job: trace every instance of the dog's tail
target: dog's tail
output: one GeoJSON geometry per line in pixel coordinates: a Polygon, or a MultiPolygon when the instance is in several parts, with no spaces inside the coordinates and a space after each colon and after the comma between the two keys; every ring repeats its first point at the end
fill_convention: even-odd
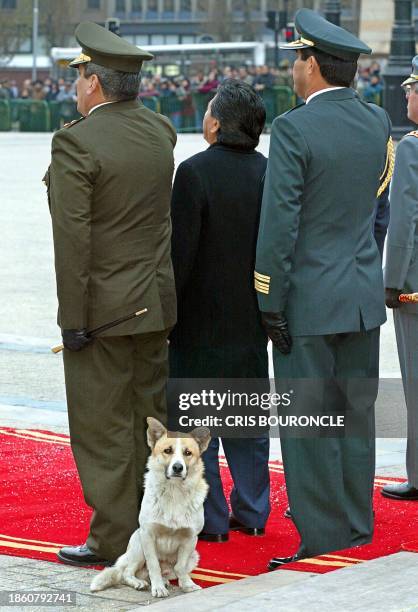
{"type": "Polygon", "coordinates": [[[91,583],[90,588],[91,591],[94,592],[100,591],[113,586],[119,585],[122,577],[123,569],[115,566],[115,567],[106,568],[94,577],[91,583]]]}

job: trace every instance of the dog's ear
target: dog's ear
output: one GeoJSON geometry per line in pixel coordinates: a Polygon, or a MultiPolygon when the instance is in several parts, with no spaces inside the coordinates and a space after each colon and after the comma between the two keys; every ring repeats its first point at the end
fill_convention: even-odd
{"type": "Polygon", "coordinates": [[[156,419],[152,417],[147,417],[148,428],[147,431],[147,441],[150,448],[153,449],[156,443],[166,432],[166,428],[156,419]]]}
{"type": "Polygon", "coordinates": [[[198,444],[199,448],[201,454],[206,450],[209,444],[211,438],[210,431],[207,427],[199,427],[194,429],[194,430],[190,432],[191,437],[193,437],[198,444]]]}

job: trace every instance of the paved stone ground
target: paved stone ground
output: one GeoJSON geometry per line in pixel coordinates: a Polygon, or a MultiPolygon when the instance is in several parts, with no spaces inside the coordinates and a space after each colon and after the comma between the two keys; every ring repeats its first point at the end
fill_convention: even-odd
{"type": "MultiPolygon", "coordinates": [[[[53,262],[52,237],[44,187],[41,180],[49,161],[50,134],[2,133],[0,137],[0,182],[2,193],[0,259],[4,263],[0,268],[0,285],[2,297],[2,317],[0,325],[0,426],[44,428],[59,432],[68,432],[61,356],[54,356],[49,350],[50,346],[60,341],[55,321],[56,303],[53,262]]],[[[139,593],[127,588],[113,589],[98,595],[89,594],[88,587],[93,570],[83,570],[56,564],[0,555],[0,590],[68,588],[77,592],[77,610],[128,610],[152,604],[155,609],[179,610],[185,606],[192,610],[215,610],[257,607],[261,610],[274,608],[280,600],[280,610],[317,610],[313,603],[322,597],[321,610],[334,609],[343,610],[397,610],[413,608],[379,607],[344,607],[344,595],[337,601],[330,585],[336,579],[340,593],[345,593],[345,576],[359,568],[344,569],[324,577],[313,577],[307,573],[282,571],[212,588],[198,593],[179,597],[176,604],[172,600],[161,602],[153,600],[147,592],[139,593]],[[295,595],[304,592],[306,597],[306,607],[296,602],[295,595]],[[274,592],[280,584],[280,596],[274,592]],[[288,581],[299,581],[294,587],[288,581]]],[[[381,389],[377,409],[378,433],[377,468],[378,474],[404,476],[405,434],[405,411],[400,382],[392,319],[390,313],[388,322],[382,329],[381,352],[381,389]]],[[[382,565],[370,564],[372,568],[377,567],[380,581],[372,590],[376,592],[387,584],[391,584],[390,573],[411,572],[417,567],[418,557],[404,553],[399,557],[395,555],[382,565]]],[[[176,150],[176,164],[206,147],[201,135],[180,136],[176,150]]],[[[272,440],[271,458],[280,458],[279,440],[272,440]]],[[[268,154],[269,137],[263,136],[259,150],[268,154]]],[[[368,579],[374,580],[373,568],[368,579]]],[[[409,594],[404,602],[410,605],[409,594]]],[[[173,588],[172,597],[179,592],[173,588]]]]}
{"type": "Polygon", "coordinates": [[[155,604],[152,608],[152,612],[167,610],[171,612],[182,612],[186,605],[191,611],[241,612],[258,610],[264,612],[405,612],[418,609],[417,577],[418,563],[418,556],[413,553],[403,552],[326,574],[303,576],[300,580],[287,583],[278,580],[283,570],[246,580],[249,585],[249,590],[236,583],[210,589],[210,598],[205,591],[182,596],[173,601],[155,604]]]}

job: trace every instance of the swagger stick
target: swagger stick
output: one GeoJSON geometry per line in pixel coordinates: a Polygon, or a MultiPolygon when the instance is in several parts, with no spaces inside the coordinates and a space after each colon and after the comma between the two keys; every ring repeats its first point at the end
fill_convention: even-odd
{"type": "Polygon", "coordinates": [[[411,294],[401,294],[398,299],[399,299],[400,302],[405,303],[417,303],[418,301],[418,293],[413,293],[411,294]]]}
{"type": "MultiPolygon", "coordinates": [[[[141,310],[126,316],[120,318],[116,320],[105,324],[87,332],[88,337],[94,336],[113,327],[137,317],[147,312],[147,307],[141,310]]],[[[51,351],[56,354],[60,352],[64,349],[64,345],[60,344],[51,348],[51,351]]]]}

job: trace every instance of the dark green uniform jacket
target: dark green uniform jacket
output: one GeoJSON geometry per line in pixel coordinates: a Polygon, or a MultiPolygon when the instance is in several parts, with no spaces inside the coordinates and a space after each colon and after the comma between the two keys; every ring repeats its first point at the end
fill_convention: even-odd
{"type": "Polygon", "coordinates": [[[384,171],[391,126],[386,111],[374,105],[362,102],[355,91],[348,87],[319,94],[309,102],[277,118],[273,124],[258,240],[255,280],[261,311],[285,311],[292,335],[320,335],[360,331],[362,321],[366,330],[376,328],[386,320],[380,255],[373,234],[374,211],[380,176],[384,171]]]}
{"type": "Polygon", "coordinates": [[[64,329],[93,328],[143,308],[149,308],[145,315],[107,331],[102,335],[122,335],[158,331],[171,327],[176,321],[176,305],[174,279],[170,256],[170,202],[173,168],[173,150],[176,140],[175,131],[168,120],[144,107],[140,101],[132,100],[100,106],[84,119],[58,131],[52,139],[52,162],[46,177],[53,228],[60,326],[64,329]]]}

